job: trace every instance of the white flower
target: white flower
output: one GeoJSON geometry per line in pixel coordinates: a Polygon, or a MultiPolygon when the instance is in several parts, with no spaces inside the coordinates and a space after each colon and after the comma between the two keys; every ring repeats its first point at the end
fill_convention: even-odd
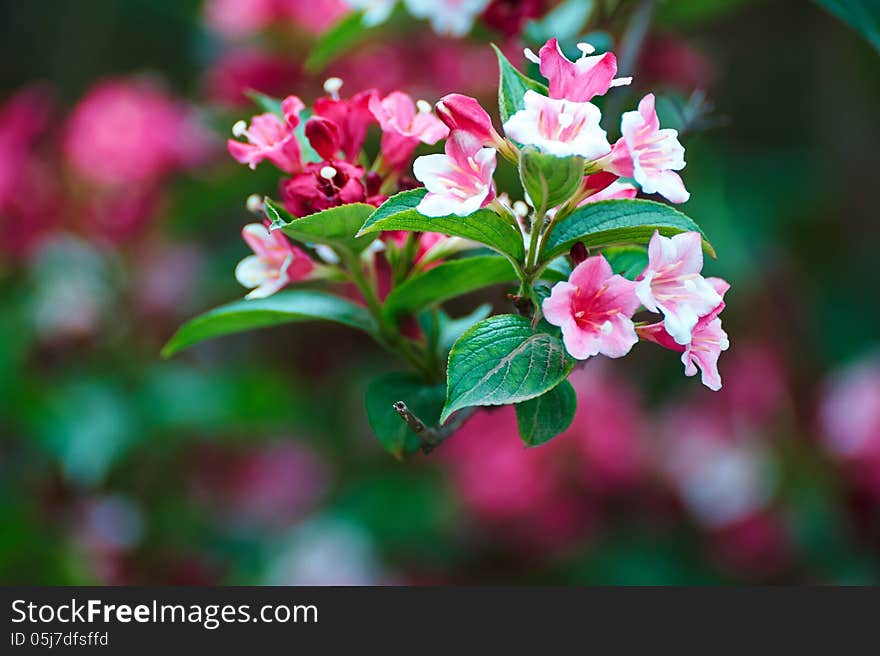
{"type": "Polygon", "coordinates": [[[413,166],[414,176],[424,184],[428,192],[416,208],[424,216],[437,217],[450,215],[467,216],[492,201],[494,194],[492,179],[496,165],[496,149],[481,147],[481,143],[465,133],[454,132],[446,142],[445,148],[446,154],[423,155],[415,160],[413,166]]]}

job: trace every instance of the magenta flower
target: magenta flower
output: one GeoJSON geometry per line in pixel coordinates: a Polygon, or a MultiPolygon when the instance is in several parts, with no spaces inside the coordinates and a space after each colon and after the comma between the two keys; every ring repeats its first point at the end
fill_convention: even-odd
{"type": "Polygon", "coordinates": [[[588,195],[586,199],[580,202],[579,206],[606,200],[612,200],[631,199],[636,197],[638,191],[635,186],[628,183],[620,182],[616,175],[603,171],[585,177],[583,185],[588,195]]]}
{"type": "Polygon", "coordinates": [[[723,301],[713,286],[700,273],[703,267],[702,238],[698,232],[686,232],[667,238],[655,231],[648,246],[649,264],[637,279],[636,295],[648,311],[663,313],[665,330],[682,346],[691,342],[691,334],[699,319],[709,313],[723,301]]]}
{"type": "Polygon", "coordinates": [[[496,165],[496,149],[483,147],[481,143],[466,133],[457,131],[452,133],[445,143],[445,154],[434,154],[418,157],[413,164],[414,176],[429,190],[416,209],[425,216],[436,217],[451,215],[467,216],[494,200],[493,176],[496,165]]]}
{"type": "Polygon", "coordinates": [[[293,245],[281,231],[270,231],[264,224],[252,223],[245,226],[242,231],[242,237],[255,253],[240,261],[235,270],[235,276],[239,283],[253,290],[245,297],[249,299],[265,298],[275,293],[290,283],[305,279],[314,271],[314,264],[305,252],[293,245]]]}
{"type": "Polygon", "coordinates": [[[404,168],[420,142],[433,145],[448,135],[449,130],[444,123],[433,114],[430,105],[424,101],[419,101],[418,108],[409,95],[396,90],[381,100],[375,95],[370,98],[369,107],[383,131],[381,146],[382,155],[387,165],[396,170],[404,168]]]}
{"type": "Polygon", "coordinates": [[[573,62],[567,59],[560,49],[557,39],[552,38],[539,50],[539,61],[541,74],[548,79],[550,96],[557,99],[564,99],[575,102],[588,102],[594,97],[604,95],[611,87],[629,84],[631,78],[614,79],[617,72],[617,59],[611,51],[600,55],[590,55],[595,50],[588,44],[577,44],[582,53],[582,57],[573,62]]]}
{"type": "Polygon", "coordinates": [[[318,98],[314,103],[314,115],[330,120],[340,128],[340,148],[348,161],[354,161],[359,155],[364,142],[369,125],[376,122],[370,108],[371,99],[376,95],[375,90],[370,89],[356,94],[349,99],[342,99],[338,97],[338,92],[342,85],[342,80],[335,78],[329,78],[325,84],[325,88],[331,95],[318,98]]]}
{"type": "Polygon", "coordinates": [[[238,161],[253,169],[266,158],[286,173],[292,173],[302,168],[300,146],[294,131],[300,121],[299,114],[305,108],[303,103],[297,96],[288,96],[282,103],[283,119],[270,112],[254,116],[249,127],[244,121],[237,122],[233,127],[234,136],[247,138],[247,143],[230,139],[227,143],[229,153],[238,161]]]}
{"type": "Polygon", "coordinates": [[[625,112],[622,117],[621,126],[622,137],[615,144],[610,159],[609,170],[623,177],[635,178],[646,194],[658,193],[674,203],[685,203],[690,196],[677,172],[685,167],[684,148],[679,141],[677,131],[673,129],[660,129],[655,107],[654,94],[647,94],[639,104],[638,111],[625,112]]]}
{"type": "Polygon", "coordinates": [[[587,258],[573,270],[567,282],[561,282],[554,286],[550,296],[543,303],[543,313],[548,322],[561,328],[566,349],[573,357],[583,360],[598,354],[602,354],[612,358],[618,358],[627,354],[638,340],[632,320],[633,315],[640,305],[634,291],[635,283],[613,273],[610,265],[603,255],[587,258]]]}
{"type": "Polygon", "coordinates": [[[612,151],[604,130],[600,127],[601,113],[598,107],[588,102],[577,102],[561,99],[549,98],[530,90],[524,94],[524,108],[512,115],[504,124],[504,130],[508,137],[522,144],[534,145],[544,152],[558,157],[579,156],[592,160],[608,155],[612,151]]]}
{"type": "Polygon", "coordinates": [[[297,217],[303,217],[333,207],[346,204],[364,201],[366,192],[362,179],[365,173],[362,168],[340,160],[307,164],[304,171],[283,182],[281,188],[282,199],[287,210],[297,217]]]}
{"type": "Polygon", "coordinates": [[[504,141],[493,127],[491,118],[475,98],[457,93],[452,93],[443,97],[437,102],[435,107],[437,115],[446,125],[450,131],[459,130],[468,133],[481,142],[485,146],[496,146],[504,141]]]}

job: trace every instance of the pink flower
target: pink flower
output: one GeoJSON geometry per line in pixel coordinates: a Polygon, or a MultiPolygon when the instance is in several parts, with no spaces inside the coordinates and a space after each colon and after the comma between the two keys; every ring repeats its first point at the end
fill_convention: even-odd
{"type": "Polygon", "coordinates": [[[302,101],[297,96],[288,96],[282,103],[283,119],[270,112],[254,116],[249,127],[244,121],[237,122],[233,127],[233,134],[237,137],[246,137],[247,143],[230,139],[227,143],[229,153],[239,162],[248,165],[252,170],[266,158],[284,172],[291,173],[299,170],[302,166],[300,146],[294,131],[300,122],[299,115],[304,108],[302,101]]]}
{"type": "Polygon", "coordinates": [[[554,286],[550,296],[543,303],[543,313],[548,322],[561,328],[566,349],[573,357],[583,360],[600,353],[612,358],[618,358],[627,354],[638,340],[631,318],[640,305],[634,291],[635,283],[613,273],[610,265],[602,254],[587,259],[576,267],[567,282],[561,282],[554,286]]]}
{"type": "Polygon", "coordinates": [[[451,215],[468,216],[494,199],[493,176],[496,165],[496,149],[483,147],[467,133],[453,132],[445,143],[445,154],[435,154],[418,157],[413,164],[414,176],[424,184],[428,191],[416,209],[425,216],[436,217],[451,215]]]}
{"type": "Polygon", "coordinates": [[[456,93],[445,95],[435,106],[437,115],[451,131],[457,130],[467,132],[485,146],[495,146],[504,141],[494,128],[490,117],[475,98],[456,93]]]}
{"type": "Polygon", "coordinates": [[[631,199],[636,197],[638,190],[632,184],[620,182],[616,175],[606,172],[599,172],[585,177],[584,182],[584,187],[588,194],[587,198],[579,203],[579,206],[606,200],[612,200],[631,199]]]}
{"type": "Polygon", "coordinates": [[[381,146],[382,154],[385,161],[391,168],[397,170],[405,167],[419,143],[434,144],[448,135],[449,129],[431,111],[430,105],[424,101],[419,101],[417,108],[411,97],[396,90],[381,100],[377,95],[372,96],[369,103],[370,109],[383,131],[381,146]]]}
{"type": "Polygon", "coordinates": [[[204,20],[208,27],[225,37],[235,39],[248,36],[264,29],[277,18],[277,0],[208,0],[204,6],[204,20]]]}
{"type": "Polygon", "coordinates": [[[505,122],[504,129],[507,136],[522,144],[535,146],[544,152],[558,157],[579,156],[592,160],[608,155],[611,149],[604,130],[600,126],[601,112],[596,106],[588,102],[574,102],[561,99],[549,98],[530,90],[524,95],[524,109],[518,111],[505,122]]]}
{"type": "Polygon", "coordinates": [[[335,24],[350,11],[349,3],[345,0],[278,0],[280,17],[288,20],[312,34],[319,35],[325,32],[335,24]]]}
{"type": "Polygon", "coordinates": [[[143,184],[151,182],[174,169],[188,166],[200,160],[208,149],[208,136],[195,120],[191,109],[171,99],[160,87],[144,81],[119,79],[104,81],[92,88],[76,107],[67,125],[63,148],[68,161],[83,179],[103,185],[143,184]]]}
{"type": "Polygon", "coordinates": [[[589,102],[593,97],[604,95],[611,87],[629,84],[631,78],[614,79],[617,72],[617,59],[611,51],[600,55],[590,56],[594,49],[587,44],[579,44],[582,54],[581,58],[573,62],[567,59],[560,49],[557,39],[552,38],[542,47],[539,53],[540,70],[542,75],[548,79],[550,96],[557,99],[565,99],[575,102],[589,102]]]}
{"type": "Polygon", "coordinates": [[[487,26],[499,31],[508,37],[514,37],[520,34],[526,22],[530,19],[536,19],[543,15],[550,3],[546,0],[492,0],[483,15],[482,20],[487,26]]]}
{"type": "Polygon", "coordinates": [[[234,107],[252,106],[252,102],[244,93],[249,90],[255,90],[273,97],[283,96],[288,90],[301,84],[303,75],[300,65],[289,58],[265,52],[257,48],[236,48],[224,53],[218,60],[214,61],[205,76],[204,84],[208,96],[211,101],[234,107]]]}
{"type": "Polygon", "coordinates": [[[21,191],[22,179],[27,172],[27,162],[32,156],[33,145],[38,137],[47,127],[51,105],[47,91],[40,87],[34,86],[23,89],[7,99],[0,107],[0,209],[4,209],[15,200],[15,196],[21,191]]]}
{"type": "Polygon", "coordinates": [[[333,90],[333,95],[317,98],[314,103],[314,115],[325,118],[335,123],[340,128],[340,148],[348,161],[354,161],[359,155],[365,139],[368,127],[375,119],[370,109],[371,100],[376,93],[373,89],[358,93],[349,99],[340,99],[337,94],[342,82],[337,78],[331,78],[324,87],[333,90]]]}
{"type": "Polygon", "coordinates": [[[617,141],[611,154],[608,169],[622,177],[634,178],[647,194],[658,193],[674,203],[686,203],[690,195],[676,171],[685,168],[684,149],[677,138],[678,132],[673,129],[660,129],[653,94],[648,94],[639,103],[638,111],[623,113],[621,124],[622,137],[617,141]]]}
{"type": "MultiPolygon", "coordinates": [[[[681,360],[685,367],[685,375],[690,376],[696,375],[698,366],[702,373],[701,379],[704,385],[714,391],[718,391],[722,385],[717,363],[721,352],[729,348],[728,336],[721,326],[721,321],[718,316],[725,306],[723,299],[715,309],[698,320],[691,334],[691,342],[685,346],[678,344],[667,331],[663,322],[640,327],[636,329],[640,339],[654,342],[668,349],[682,352],[681,360]]],[[[708,278],[707,281],[722,299],[730,284],[720,278],[708,278]]]]}
{"type": "Polygon", "coordinates": [[[636,295],[648,311],[663,313],[665,330],[680,344],[685,345],[691,341],[691,334],[699,318],[708,314],[721,303],[722,299],[713,286],[700,273],[703,267],[702,238],[698,232],[686,232],[667,238],[655,231],[648,246],[649,264],[637,279],[636,295]]]}
{"type": "Polygon", "coordinates": [[[294,175],[291,179],[281,182],[281,196],[286,208],[296,217],[304,217],[319,211],[345,204],[365,201],[365,189],[361,180],[364,175],[362,168],[340,160],[333,160],[320,163],[310,163],[306,165],[304,172],[294,175]]]}
{"type": "Polygon", "coordinates": [[[235,270],[235,276],[239,283],[253,290],[245,297],[249,299],[265,298],[275,293],[290,283],[305,279],[313,272],[314,264],[304,252],[295,246],[279,231],[270,231],[264,224],[252,223],[245,226],[242,231],[242,237],[255,253],[240,261],[235,270]]]}
{"type": "Polygon", "coordinates": [[[843,459],[858,460],[876,459],[880,465],[880,358],[874,357],[858,363],[835,375],[825,387],[824,396],[821,403],[820,414],[825,443],[832,453],[843,459]]]}

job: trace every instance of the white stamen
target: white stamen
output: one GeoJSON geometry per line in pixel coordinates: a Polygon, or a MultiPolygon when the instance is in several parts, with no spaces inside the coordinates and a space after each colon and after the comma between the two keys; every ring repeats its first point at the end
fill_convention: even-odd
{"type": "Polygon", "coordinates": [[[526,59],[531,62],[536,64],[540,64],[540,59],[530,48],[526,47],[523,52],[526,59]]]}
{"type": "Polygon", "coordinates": [[[588,43],[582,42],[577,44],[577,48],[579,49],[582,54],[582,58],[595,52],[596,48],[592,45],[588,43]]]}
{"type": "Polygon", "coordinates": [[[424,100],[421,99],[416,102],[417,109],[421,113],[429,113],[433,110],[431,104],[424,100]]]}
{"type": "Polygon", "coordinates": [[[608,319],[600,326],[600,331],[605,335],[611,334],[613,327],[612,323],[608,319]]]}
{"type": "Polygon", "coordinates": [[[246,200],[246,208],[249,212],[260,215],[263,211],[263,202],[262,198],[259,194],[255,193],[248,196],[246,200]]]}
{"type": "Polygon", "coordinates": [[[334,167],[330,166],[324,166],[320,171],[320,176],[325,179],[329,181],[334,179],[337,175],[337,171],[334,167]]]}
{"type": "Polygon", "coordinates": [[[633,79],[631,76],[616,78],[612,80],[610,86],[613,87],[626,86],[631,84],[633,79]]]}
{"type": "Polygon", "coordinates": [[[232,129],[232,134],[237,137],[246,137],[247,135],[248,123],[244,120],[240,120],[233,124],[232,129]]]}
{"type": "Polygon", "coordinates": [[[323,89],[327,93],[335,100],[339,100],[339,92],[343,84],[343,80],[338,77],[331,77],[324,81],[323,89]]]}
{"type": "Polygon", "coordinates": [[[517,217],[523,218],[529,214],[529,207],[523,200],[518,200],[513,203],[513,209],[517,217]]]}

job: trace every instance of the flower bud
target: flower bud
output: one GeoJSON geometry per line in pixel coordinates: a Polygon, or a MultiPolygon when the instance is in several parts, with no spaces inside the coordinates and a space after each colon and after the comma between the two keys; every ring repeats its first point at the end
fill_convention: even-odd
{"type": "Polygon", "coordinates": [[[474,98],[460,94],[453,93],[445,96],[435,105],[436,112],[440,119],[452,130],[458,130],[468,133],[479,140],[484,145],[495,145],[502,139],[494,129],[489,115],[474,98]]]}
{"type": "Polygon", "coordinates": [[[588,251],[582,242],[577,242],[570,248],[570,256],[574,265],[576,266],[585,261],[588,257],[588,251]]]}
{"type": "Polygon", "coordinates": [[[305,131],[306,136],[312,147],[323,160],[331,160],[335,159],[340,147],[341,136],[339,127],[336,123],[325,118],[316,116],[311,118],[306,122],[305,131]]]}

